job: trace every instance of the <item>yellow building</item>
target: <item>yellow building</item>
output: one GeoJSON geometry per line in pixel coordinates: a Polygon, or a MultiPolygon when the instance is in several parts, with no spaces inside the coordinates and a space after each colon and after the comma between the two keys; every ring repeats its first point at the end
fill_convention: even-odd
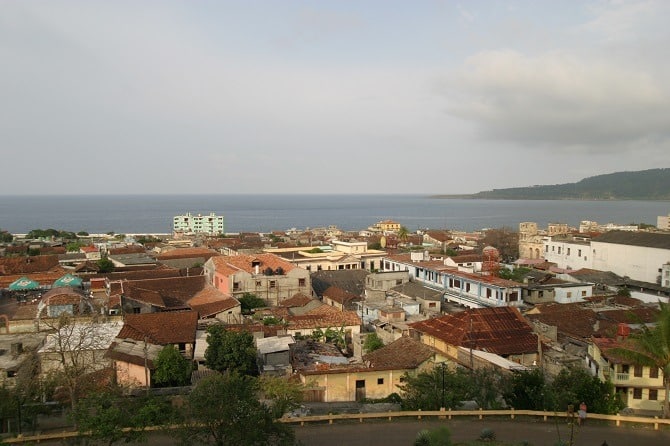
{"type": "Polygon", "coordinates": [[[408,337],[402,337],[392,343],[364,356],[362,363],[349,364],[346,358],[329,361],[325,355],[315,355],[322,360],[299,364],[298,373],[303,384],[309,389],[306,393],[310,401],[332,402],[359,401],[366,398],[371,399],[385,398],[391,394],[402,392],[399,386],[403,383],[405,374],[413,375],[433,368],[435,364],[444,362],[445,358],[438,354],[432,349],[408,337]]]}
{"type": "Polygon", "coordinates": [[[622,341],[610,338],[594,338],[588,348],[588,359],[591,370],[603,381],[610,380],[621,397],[625,406],[635,411],[645,413],[653,412],[660,413],[665,396],[662,371],[655,367],[636,365],[616,354],[613,349],[622,346],[622,341]]]}

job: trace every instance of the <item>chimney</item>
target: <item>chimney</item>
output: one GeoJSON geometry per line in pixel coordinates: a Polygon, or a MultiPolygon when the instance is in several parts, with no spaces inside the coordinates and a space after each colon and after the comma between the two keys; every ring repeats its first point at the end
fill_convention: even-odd
{"type": "Polygon", "coordinates": [[[617,339],[618,341],[622,341],[626,340],[630,333],[630,327],[625,323],[619,323],[617,329],[617,339]]]}

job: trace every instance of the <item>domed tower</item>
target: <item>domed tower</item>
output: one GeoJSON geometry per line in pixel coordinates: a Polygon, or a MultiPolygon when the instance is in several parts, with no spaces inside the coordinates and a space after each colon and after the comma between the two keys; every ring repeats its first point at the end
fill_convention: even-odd
{"type": "Polygon", "coordinates": [[[498,250],[494,247],[490,246],[486,246],[482,252],[483,260],[482,269],[482,273],[497,276],[499,276],[500,262],[500,255],[498,250]]]}

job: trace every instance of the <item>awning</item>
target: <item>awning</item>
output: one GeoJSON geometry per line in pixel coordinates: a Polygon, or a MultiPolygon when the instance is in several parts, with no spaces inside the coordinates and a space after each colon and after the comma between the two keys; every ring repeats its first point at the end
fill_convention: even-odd
{"type": "Polygon", "coordinates": [[[82,279],[78,277],[71,274],[66,274],[58,279],[54,282],[53,287],[63,287],[67,286],[74,287],[81,287],[82,283],[82,279]]]}
{"type": "Polygon", "coordinates": [[[24,276],[11,283],[8,288],[9,290],[14,291],[20,291],[35,290],[41,288],[39,283],[28,278],[24,276]]]}

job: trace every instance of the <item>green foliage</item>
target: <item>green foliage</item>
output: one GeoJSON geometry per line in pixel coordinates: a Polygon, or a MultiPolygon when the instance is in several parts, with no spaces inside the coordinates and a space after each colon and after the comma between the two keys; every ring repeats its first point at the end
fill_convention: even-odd
{"type": "Polygon", "coordinates": [[[552,396],[547,388],[547,384],[541,369],[534,369],[529,371],[523,371],[514,373],[506,383],[503,393],[503,397],[510,406],[522,410],[543,410],[548,409],[551,405],[551,400],[552,396]]]}
{"type": "Polygon", "coordinates": [[[9,232],[5,230],[0,230],[0,242],[5,243],[11,243],[13,240],[13,235],[9,232]]]}
{"type": "Polygon", "coordinates": [[[39,248],[29,248],[27,251],[27,255],[30,256],[39,256],[41,251],[40,250],[39,248]]]}
{"type": "Polygon", "coordinates": [[[85,237],[89,236],[89,233],[85,231],[80,231],[75,234],[80,237],[85,237]]]}
{"type": "Polygon", "coordinates": [[[167,345],[160,351],[156,360],[154,363],[155,369],[153,376],[155,383],[160,386],[184,386],[189,385],[191,381],[192,363],[181,355],[177,348],[172,345],[167,345]]]}
{"type": "Polygon", "coordinates": [[[113,262],[109,259],[105,257],[104,257],[99,260],[98,259],[97,265],[100,273],[107,273],[112,272],[115,268],[115,266],[113,262]]]}
{"type": "Polygon", "coordinates": [[[345,349],[346,347],[344,328],[343,326],[339,329],[327,328],[325,332],[324,331],[324,336],[326,341],[334,344],[341,349],[345,349]]]}
{"type": "Polygon", "coordinates": [[[473,400],[483,409],[499,409],[503,407],[501,389],[503,385],[504,379],[501,373],[492,368],[487,367],[485,368],[479,368],[468,372],[468,399],[473,400]]]}
{"type": "Polygon", "coordinates": [[[629,297],[631,296],[630,291],[626,285],[619,287],[617,290],[617,296],[629,297]]]}
{"type": "Polygon", "coordinates": [[[264,375],[259,378],[260,388],[266,399],[271,401],[270,409],[274,418],[280,418],[286,413],[299,407],[302,402],[304,386],[300,382],[296,382],[282,377],[275,377],[264,375]]]}
{"type": "Polygon", "coordinates": [[[453,256],[457,256],[459,252],[452,248],[447,248],[446,251],[446,255],[451,257],[453,256]]]}
{"type": "Polygon", "coordinates": [[[121,397],[119,389],[112,388],[106,391],[88,394],[85,398],[80,399],[72,415],[80,433],[89,432],[92,441],[110,445],[122,441],[126,443],[140,441],[145,438],[145,429],[150,426],[159,426],[171,423],[174,419],[174,412],[169,403],[159,399],[144,397],[133,398],[121,397]]]}
{"type": "Polygon", "coordinates": [[[75,241],[71,242],[69,242],[66,246],[66,248],[67,252],[78,252],[82,246],[85,246],[85,244],[75,241]]]}
{"type": "Polygon", "coordinates": [[[569,368],[561,370],[550,386],[550,389],[554,399],[553,410],[564,411],[570,403],[577,407],[581,401],[585,402],[591,411],[604,414],[616,414],[623,406],[611,382],[603,382],[597,377],[590,374],[587,370],[580,368],[569,368]]]}
{"type": "Polygon", "coordinates": [[[510,270],[507,268],[501,268],[499,271],[499,277],[503,278],[503,279],[515,281],[521,283],[523,282],[524,278],[531,270],[529,268],[519,267],[512,270],[510,270]]]}
{"type": "Polygon", "coordinates": [[[275,421],[269,408],[260,403],[256,395],[258,384],[254,378],[233,373],[220,374],[216,373],[204,378],[191,393],[188,400],[189,416],[193,423],[185,425],[185,442],[193,444],[204,444],[252,446],[261,445],[290,445],[294,443],[294,434],[289,426],[275,421]]]}
{"type": "Polygon", "coordinates": [[[248,332],[238,332],[228,331],[223,324],[209,326],[207,338],[208,346],[205,352],[205,360],[207,365],[210,369],[222,372],[226,371],[235,372],[246,375],[257,375],[258,371],[256,363],[256,356],[257,352],[254,345],[253,336],[248,332]]]}
{"type": "Polygon", "coordinates": [[[278,318],[273,316],[268,316],[270,317],[264,317],[263,320],[263,324],[267,326],[280,325],[284,322],[282,320],[278,318]]]}
{"type": "Polygon", "coordinates": [[[257,308],[261,308],[267,306],[264,300],[254,294],[246,292],[238,299],[241,305],[241,311],[246,314],[250,313],[253,309],[257,308]]]}
{"type": "Polygon", "coordinates": [[[425,429],[419,432],[414,442],[414,446],[452,446],[450,430],[446,426],[442,426],[432,430],[425,429]]]}
{"type": "Polygon", "coordinates": [[[27,238],[34,239],[44,238],[46,239],[57,238],[73,240],[77,238],[76,234],[72,232],[52,229],[45,229],[47,230],[39,229],[34,229],[27,233],[27,238]]]}
{"type": "Polygon", "coordinates": [[[385,345],[379,336],[374,332],[367,335],[363,344],[363,348],[366,353],[369,353],[383,347],[385,345]]]}
{"type": "Polygon", "coordinates": [[[159,243],[163,240],[159,238],[154,236],[148,235],[143,235],[136,238],[136,242],[140,244],[145,245],[149,243],[159,243]]]}
{"type": "Polygon", "coordinates": [[[312,253],[316,254],[319,253],[323,253],[324,251],[320,248],[318,246],[307,251],[308,253],[312,253]]]}
{"type": "Polygon", "coordinates": [[[404,410],[438,410],[442,407],[449,408],[457,407],[461,401],[466,400],[468,396],[467,374],[462,370],[452,371],[445,367],[437,367],[430,371],[422,372],[414,376],[408,374],[404,374],[405,382],[400,386],[403,399],[402,405],[404,410]]]}
{"type": "Polygon", "coordinates": [[[368,244],[368,249],[375,250],[382,250],[383,248],[380,242],[374,242],[376,243],[372,243],[368,244]]]}
{"type": "Polygon", "coordinates": [[[402,242],[406,242],[409,236],[409,231],[407,227],[403,225],[399,229],[397,233],[398,237],[402,242]]]}

